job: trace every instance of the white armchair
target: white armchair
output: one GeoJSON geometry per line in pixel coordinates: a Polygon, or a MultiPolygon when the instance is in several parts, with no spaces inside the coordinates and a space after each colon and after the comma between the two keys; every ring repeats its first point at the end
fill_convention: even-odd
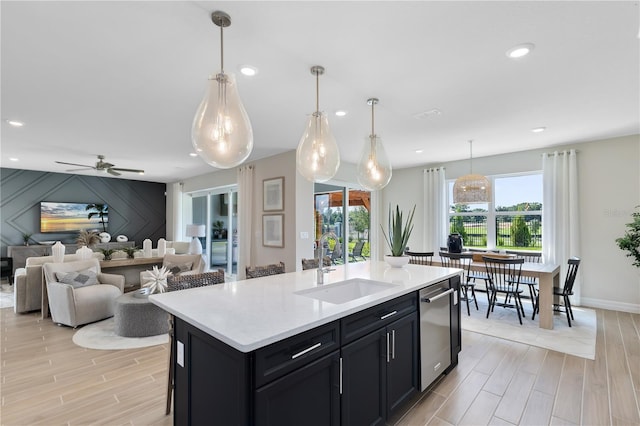
{"type": "Polygon", "coordinates": [[[52,319],[56,323],[74,327],[111,317],[114,313],[115,299],[123,294],[124,284],[124,276],[112,274],[101,273],[99,260],[93,259],[62,263],[45,263],[43,267],[48,293],[48,297],[52,319]]]}

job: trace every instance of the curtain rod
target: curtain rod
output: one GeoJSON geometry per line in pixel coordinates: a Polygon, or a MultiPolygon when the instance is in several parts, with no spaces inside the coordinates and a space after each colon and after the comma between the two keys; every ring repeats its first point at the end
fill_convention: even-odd
{"type": "Polygon", "coordinates": [[[576,149],[571,149],[573,150],[556,151],[548,153],[542,153],[541,156],[552,156],[557,154],[558,155],[566,155],[571,153],[572,152],[576,153],[576,155],[579,151],[576,149]]]}

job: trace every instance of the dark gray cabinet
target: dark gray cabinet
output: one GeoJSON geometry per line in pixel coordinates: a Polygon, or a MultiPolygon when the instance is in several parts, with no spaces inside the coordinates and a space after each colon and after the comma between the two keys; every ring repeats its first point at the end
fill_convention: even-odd
{"type": "MultiPolygon", "coordinates": [[[[240,352],[176,317],[174,342],[178,355],[175,366],[174,425],[222,424],[227,425],[338,425],[383,424],[398,413],[420,389],[418,295],[413,292],[248,353],[240,352]]],[[[459,327],[459,303],[452,312],[452,318],[457,315],[459,327]]]]}
{"type": "Polygon", "coordinates": [[[340,361],[339,350],[332,353],[308,364],[256,390],[255,395],[255,424],[259,426],[266,425],[301,425],[336,426],[340,424],[340,361]]]}
{"type": "Polygon", "coordinates": [[[419,390],[418,343],[418,319],[416,310],[382,328],[368,334],[342,347],[343,371],[342,424],[384,424],[387,419],[395,414],[400,407],[419,390]]]}

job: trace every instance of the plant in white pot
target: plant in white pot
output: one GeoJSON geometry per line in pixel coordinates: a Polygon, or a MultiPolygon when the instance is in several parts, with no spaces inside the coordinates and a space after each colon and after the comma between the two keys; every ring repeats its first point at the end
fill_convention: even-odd
{"type": "Polygon", "coordinates": [[[401,267],[405,265],[409,262],[409,256],[405,255],[405,250],[407,246],[409,238],[413,229],[413,219],[416,205],[415,204],[404,222],[403,214],[400,210],[398,205],[396,205],[395,214],[389,205],[388,234],[381,226],[384,237],[392,253],[384,256],[386,262],[393,267],[401,267]]]}

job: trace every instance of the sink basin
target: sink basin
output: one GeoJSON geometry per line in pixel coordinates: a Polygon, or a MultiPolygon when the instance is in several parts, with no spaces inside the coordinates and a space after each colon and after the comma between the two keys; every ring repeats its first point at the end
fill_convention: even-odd
{"type": "Polygon", "coordinates": [[[397,286],[396,284],[381,282],[360,278],[356,278],[336,283],[324,285],[312,288],[298,291],[294,293],[300,295],[316,299],[334,304],[342,304],[356,299],[374,294],[397,286]]]}

